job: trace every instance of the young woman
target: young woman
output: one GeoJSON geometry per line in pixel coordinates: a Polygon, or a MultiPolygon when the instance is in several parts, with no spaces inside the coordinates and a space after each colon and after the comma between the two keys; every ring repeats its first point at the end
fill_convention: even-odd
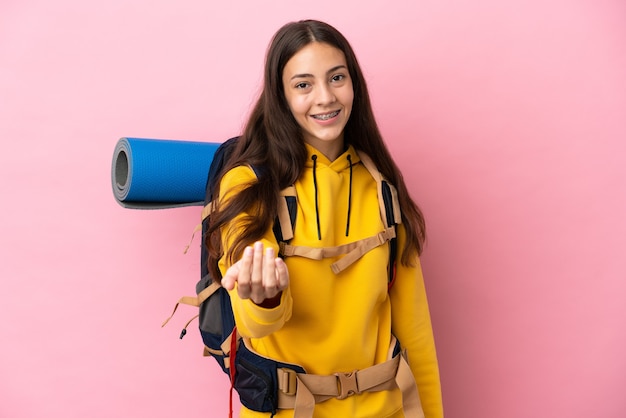
{"type": "MultiPolygon", "coordinates": [[[[278,369],[278,417],[387,417],[422,416],[438,418],[443,416],[438,367],[431,324],[419,259],[425,237],[425,226],[421,212],[411,199],[403,179],[383,141],[373,115],[365,80],[350,44],[336,29],[322,22],[309,20],[286,24],[275,35],[267,51],[263,90],[216,190],[219,198],[208,232],[209,262],[214,277],[222,277],[222,286],[229,290],[237,329],[250,350],[285,364],[296,364],[306,371],[306,376],[278,369]],[[388,237],[362,251],[349,262],[342,260],[356,244],[390,231],[381,217],[379,183],[365,165],[368,156],[385,179],[396,189],[402,221],[391,232],[397,234],[398,261],[390,260],[388,237]],[[273,227],[280,210],[281,191],[291,186],[298,201],[291,245],[306,251],[278,258],[280,248],[273,227]],[[409,377],[420,399],[412,399],[410,383],[402,390],[374,373],[392,365],[392,382],[400,380],[406,359],[409,377]],[[396,268],[393,283],[390,287],[388,268],[396,268]],[[395,337],[407,356],[398,356],[395,337]],[[309,257],[308,250],[322,255],[309,257]]],[[[243,406],[240,417],[268,417],[268,412],[258,412],[243,406]]]]}

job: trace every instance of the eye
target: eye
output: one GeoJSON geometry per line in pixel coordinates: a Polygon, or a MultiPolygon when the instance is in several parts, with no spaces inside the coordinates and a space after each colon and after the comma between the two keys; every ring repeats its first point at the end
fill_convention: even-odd
{"type": "Polygon", "coordinates": [[[331,77],[331,82],[339,82],[345,79],[345,75],[343,74],[336,74],[331,77]]]}
{"type": "Polygon", "coordinates": [[[309,87],[309,83],[305,82],[300,82],[293,86],[297,89],[307,89],[305,88],[309,87]]]}

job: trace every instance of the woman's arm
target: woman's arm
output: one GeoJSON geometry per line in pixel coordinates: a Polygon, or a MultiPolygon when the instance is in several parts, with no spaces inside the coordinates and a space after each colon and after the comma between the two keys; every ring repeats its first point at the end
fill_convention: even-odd
{"type": "MultiPolygon", "coordinates": [[[[423,277],[418,257],[416,256],[414,266],[407,267],[398,262],[396,279],[390,291],[392,314],[392,326],[394,334],[399,340],[402,346],[408,353],[408,360],[416,381],[426,418],[443,418],[443,410],[439,372],[434,339],[423,277]]],[[[402,223],[398,227],[398,247],[402,249],[406,236],[402,223]]]]}
{"type": "MultiPolygon", "coordinates": [[[[242,257],[231,265],[225,256],[219,260],[219,267],[222,274],[222,284],[229,292],[236,323],[240,334],[247,337],[260,338],[281,328],[291,315],[292,301],[288,286],[289,276],[287,268],[282,259],[274,257],[279,248],[271,228],[266,233],[262,240],[246,248],[242,257]]],[[[241,166],[233,169],[224,175],[220,184],[220,202],[227,202],[229,198],[257,180],[253,170],[248,167],[241,166]]],[[[222,228],[222,243],[225,251],[239,235],[238,230],[242,227],[241,220],[250,214],[242,213],[222,228]]]]}

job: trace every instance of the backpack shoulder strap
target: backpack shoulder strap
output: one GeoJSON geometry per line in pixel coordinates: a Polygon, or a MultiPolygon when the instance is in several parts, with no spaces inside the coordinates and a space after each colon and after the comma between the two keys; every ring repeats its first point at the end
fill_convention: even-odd
{"type": "Polygon", "coordinates": [[[377,168],[369,156],[363,152],[357,151],[357,153],[363,164],[377,184],[378,198],[382,218],[385,223],[387,228],[401,223],[401,214],[398,196],[395,187],[386,180],[377,168]]]}
{"type": "MultiPolygon", "coordinates": [[[[273,231],[278,243],[285,242],[289,242],[293,237],[293,227],[295,223],[297,208],[297,200],[295,186],[290,186],[280,191],[280,198],[278,204],[278,214],[273,227],[273,231]]],[[[215,199],[207,202],[203,208],[201,214],[201,220],[204,221],[212,214],[215,209],[215,199]]],[[[257,177],[260,175],[261,171],[258,167],[250,166],[257,177]]]]}
{"type": "Polygon", "coordinates": [[[292,185],[282,190],[280,194],[281,195],[278,204],[278,213],[276,221],[274,225],[273,231],[279,244],[281,243],[288,242],[293,238],[293,228],[295,224],[297,209],[297,200],[295,187],[292,185]]]}
{"type": "MultiPolygon", "coordinates": [[[[381,216],[387,227],[394,227],[402,222],[400,206],[399,200],[396,188],[384,178],[369,156],[365,152],[356,152],[366,168],[375,180],[377,184],[378,193],[381,216]]],[[[397,257],[398,251],[397,234],[394,234],[394,237],[389,240],[390,255],[389,259],[388,278],[388,287],[391,288],[395,281],[396,275],[397,257]]]]}

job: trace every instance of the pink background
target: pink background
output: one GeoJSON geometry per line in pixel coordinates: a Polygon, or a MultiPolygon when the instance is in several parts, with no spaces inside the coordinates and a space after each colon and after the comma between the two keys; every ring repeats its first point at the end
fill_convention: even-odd
{"type": "Polygon", "coordinates": [[[226,417],[227,379],[210,359],[202,358],[199,337],[192,331],[181,343],[177,333],[194,310],[184,308],[164,330],[159,327],[180,295],[192,293],[198,274],[198,240],[188,255],[181,254],[199,217],[199,208],[159,211],[134,211],[121,208],[112,197],[109,169],[114,145],[122,135],[219,142],[239,131],[259,86],[264,51],[273,32],[285,22],[306,17],[320,18],[334,24],[351,40],[368,79],[375,108],[384,135],[428,221],[430,240],[423,259],[441,368],[447,418],[623,417],[626,410],[626,280],[626,6],[622,0],[476,1],[464,0],[363,2],[359,1],[213,1],[113,0],[104,2],[4,0],[0,7],[0,136],[2,143],[0,241],[3,256],[0,265],[0,417],[226,417]]]}

